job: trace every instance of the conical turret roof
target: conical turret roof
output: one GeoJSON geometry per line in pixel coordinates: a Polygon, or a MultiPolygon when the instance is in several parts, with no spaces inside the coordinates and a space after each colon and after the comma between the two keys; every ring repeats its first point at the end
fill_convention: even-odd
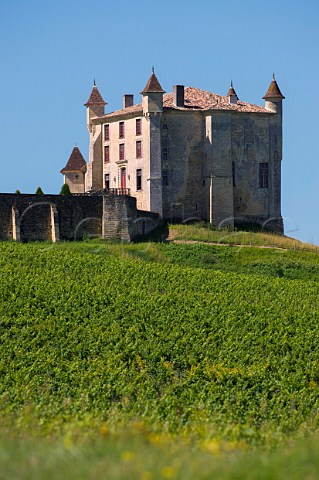
{"type": "Polygon", "coordinates": [[[152,73],[145,87],[141,93],[141,94],[150,93],[165,93],[165,92],[162,88],[154,72],[154,69],[152,69],[152,73]]]}
{"type": "Polygon", "coordinates": [[[236,92],[233,87],[233,82],[231,81],[230,87],[228,91],[227,96],[231,96],[235,95],[238,99],[236,92]]]}
{"type": "Polygon", "coordinates": [[[269,87],[264,97],[262,98],[265,99],[276,98],[283,99],[285,98],[282,94],[275,79],[275,78],[274,74],[273,77],[269,87]]]}
{"type": "Polygon", "coordinates": [[[107,104],[102,97],[94,81],[94,85],[91,92],[90,96],[86,103],[85,102],[84,106],[97,105],[105,105],[107,104]]]}
{"type": "Polygon", "coordinates": [[[86,165],[86,164],[85,160],[80,151],[78,147],[74,147],[72,152],[66,165],[60,172],[61,173],[69,172],[74,171],[79,171],[83,169],[86,165]]]}

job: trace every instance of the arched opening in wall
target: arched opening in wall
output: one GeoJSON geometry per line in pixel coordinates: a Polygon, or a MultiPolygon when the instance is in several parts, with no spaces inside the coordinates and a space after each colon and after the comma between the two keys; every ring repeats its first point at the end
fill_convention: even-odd
{"type": "Polygon", "coordinates": [[[95,217],[88,217],[81,220],[77,225],[74,230],[73,238],[75,241],[92,238],[100,238],[102,234],[102,223],[101,218],[95,217]]]}
{"type": "Polygon", "coordinates": [[[49,202],[36,202],[31,204],[21,213],[20,220],[20,239],[22,242],[35,241],[39,241],[52,240],[52,227],[51,208],[52,204],[49,202]]]}

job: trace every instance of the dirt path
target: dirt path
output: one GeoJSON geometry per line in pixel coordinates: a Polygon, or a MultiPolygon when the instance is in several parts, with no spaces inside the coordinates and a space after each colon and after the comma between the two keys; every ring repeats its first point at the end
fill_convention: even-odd
{"type": "Polygon", "coordinates": [[[265,245],[243,244],[226,243],[192,240],[187,240],[175,239],[175,235],[171,235],[171,231],[168,236],[167,240],[172,243],[181,244],[194,244],[209,245],[213,246],[234,247],[243,247],[252,248],[269,249],[273,249],[285,251],[289,251],[288,250],[287,248],[269,245],[265,245]]]}

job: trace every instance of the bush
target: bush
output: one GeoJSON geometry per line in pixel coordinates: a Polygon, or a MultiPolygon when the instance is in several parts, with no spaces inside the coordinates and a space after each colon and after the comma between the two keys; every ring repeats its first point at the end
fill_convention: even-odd
{"type": "Polygon", "coordinates": [[[35,193],[38,194],[44,194],[44,193],[41,188],[42,187],[38,187],[35,193]]]}
{"type": "Polygon", "coordinates": [[[64,184],[63,185],[61,189],[60,194],[61,195],[71,195],[71,192],[68,184],[66,183],[64,184]]]}
{"type": "Polygon", "coordinates": [[[21,192],[18,188],[15,192],[15,194],[21,194],[21,192]]]}

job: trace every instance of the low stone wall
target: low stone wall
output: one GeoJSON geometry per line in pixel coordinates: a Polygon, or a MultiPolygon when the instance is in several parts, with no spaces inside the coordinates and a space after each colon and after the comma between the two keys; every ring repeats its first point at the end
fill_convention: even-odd
{"type": "Polygon", "coordinates": [[[103,197],[103,227],[102,236],[106,239],[118,239],[126,241],[131,241],[137,236],[146,235],[159,225],[159,215],[152,212],[137,210],[136,205],[136,199],[133,197],[107,195],[103,197]]]}
{"type": "Polygon", "coordinates": [[[147,233],[156,227],[159,220],[157,215],[150,212],[139,212],[136,207],[136,199],[131,197],[95,193],[97,194],[58,195],[0,194],[0,240],[12,240],[23,241],[46,240],[56,241],[61,240],[78,240],[88,237],[99,237],[129,241],[133,240],[136,236],[147,233]]]}

